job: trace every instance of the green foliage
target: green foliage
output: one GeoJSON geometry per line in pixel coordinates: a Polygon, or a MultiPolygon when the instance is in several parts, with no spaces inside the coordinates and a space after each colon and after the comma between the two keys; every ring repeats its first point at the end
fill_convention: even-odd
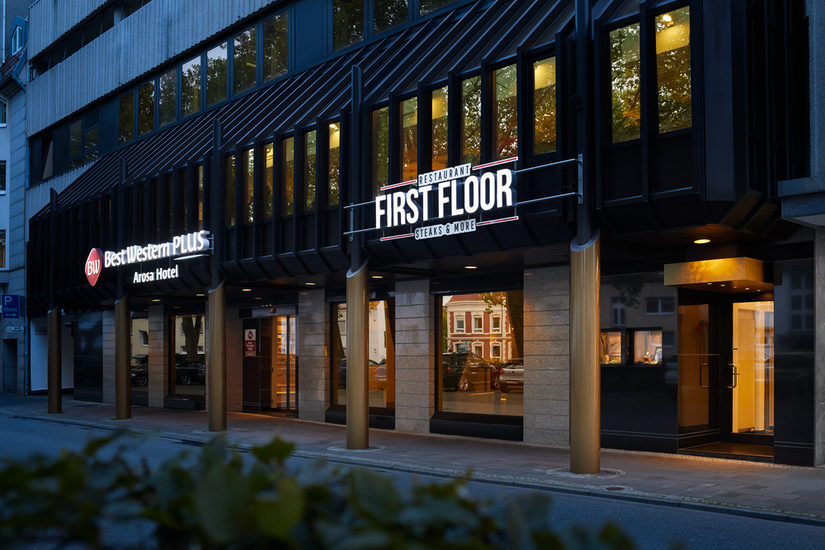
{"type": "Polygon", "coordinates": [[[391,478],[369,470],[355,469],[344,470],[320,462],[291,473],[286,463],[294,445],[277,439],[253,450],[247,458],[228,446],[223,438],[216,438],[194,455],[184,453],[151,469],[144,463],[134,467],[126,458],[131,455],[122,435],[91,441],[81,452],[65,452],[55,458],[39,456],[26,461],[5,461],[0,469],[0,539],[2,548],[144,548],[250,549],[265,548],[360,550],[365,549],[495,549],[499,548],[540,549],[630,549],[633,543],[615,527],[607,526],[598,534],[579,527],[560,534],[553,531],[548,523],[550,499],[538,493],[500,502],[480,502],[464,495],[465,478],[444,483],[416,484],[406,493],[399,491],[391,478]]]}

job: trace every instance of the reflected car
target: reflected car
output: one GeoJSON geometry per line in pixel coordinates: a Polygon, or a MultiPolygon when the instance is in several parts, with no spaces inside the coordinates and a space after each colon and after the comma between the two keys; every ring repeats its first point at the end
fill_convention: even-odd
{"type": "MultiPolygon", "coordinates": [[[[368,367],[369,371],[369,390],[385,390],[387,383],[387,376],[386,361],[385,359],[379,363],[369,359],[368,367]]],[[[339,360],[338,371],[338,389],[344,389],[347,387],[347,363],[346,359],[339,360]]]]}
{"type": "Polygon", "coordinates": [[[131,362],[131,385],[137,387],[148,386],[148,355],[137,355],[132,357],[131,362]]]}
{"type": "Polygon", "coordinates": [[[482,358],[469,352],[442,353],[442,382],[445,390],[457,391],[486,391],[498,389],[499,385],[499,369],[482,358]]]}
{"type": "Polygon", "coordinates": [[[203,355],[199,353],[199,360],[191,361],[186,359],[186,355],[180,355],[176,356],[175,373],[176,384],[183,385],[201,385],[205,384],[205,361],[203,355]]]}
{"type": "Polygon", "coordinates": [[[523,392],[524,384],[524,368],[522,362],[509,362],[502,365],[499,378],[500,388],[502,393],[506,393],[514,390],[523,392]]]}

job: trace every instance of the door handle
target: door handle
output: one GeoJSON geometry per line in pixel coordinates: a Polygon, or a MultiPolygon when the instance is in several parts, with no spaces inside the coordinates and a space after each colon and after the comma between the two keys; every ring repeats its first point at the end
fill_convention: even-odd
{"type": "Polygon", "coordinates": [[[709,383],[703,383],[703,369],[708,368],[709,370],[709,363],[705,362],[701,364],[700,363],[699,372],[699,387],[702,388],[709,388],[709,383]]]}
{"type": "Polygon", "coordinates": [[[732,389],[736,388],[739,374],[738,375],[738,370],[735,364],[733,363],[728,364],[731,368],[731,376],[732,384],[727,386],[728,389],[732,389]]]}

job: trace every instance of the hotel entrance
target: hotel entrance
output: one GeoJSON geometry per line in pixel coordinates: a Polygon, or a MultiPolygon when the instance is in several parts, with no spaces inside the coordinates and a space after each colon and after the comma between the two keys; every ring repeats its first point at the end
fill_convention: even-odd
{"type": "Polygon", "coordinates": [[[295,313],[257,318],[245,319],[243,323],[244,340],[243,357],[243,411],[258,412],[274,411],[292,413],[297,413],[297,382],[298,368],[297,345],[297,319],[295,313]]]}
{"type": "Polygon", "coordinates": [[[712,294],[681,291],[678,312],[679,349],[678,365],[679,452],[772,461],[774,427],[774,302],[763,294],[758,295],[762,300],[755,300],[753,295],[712,294]]]}

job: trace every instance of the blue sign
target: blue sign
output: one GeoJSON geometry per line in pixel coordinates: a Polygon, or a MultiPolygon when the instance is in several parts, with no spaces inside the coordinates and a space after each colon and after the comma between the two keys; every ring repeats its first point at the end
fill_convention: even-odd
{"type": "Polygon", "coordinates": [[[19,295],[2,295],[2,314],[4,318],[20,318],[19,295]]]}

